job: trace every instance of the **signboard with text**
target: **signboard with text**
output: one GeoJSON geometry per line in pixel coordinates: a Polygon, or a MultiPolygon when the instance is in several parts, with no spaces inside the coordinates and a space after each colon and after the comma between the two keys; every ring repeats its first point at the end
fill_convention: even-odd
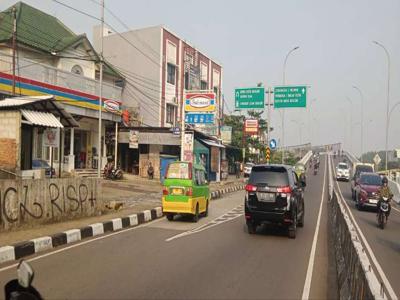
{"type": "Polygon", "coordinates": [[[59,145],[59,129],[57,128],[48,128],[44,130],[43,139],[43,145],[46,147],[58,147],[59,145]]]}
{"type": "Polygon", "coordinates": [[[226,144],[231,144],[232,140],[232,127],[230,126],[221,126],[220,131],[221,138],[223,143],[226,144]]]}
{"type": "Polygon", "coordinates": [[[187,93],[185,99],[185,112],[194,112],[201,113],[210,112],[214,112],[216,107],[216,98],[215,93],[187,93]]]}
{"type": "Polygon", "coordinates": [[[282,86],[274,88],[274,108],[289,108],[302,107],[306,107],[306,103],[307,87],[305,86],[282,86]]]}
{"type": "Polygon", "coordinates": [[[213,124],[214,122],[214,114],[210,113],[186,113],[185,116],[185,123],[190,124],[213,124]]]}
{"type": "Polygon", "coordinates": [[[257,87],[255,88],[243,88],[235,89],[235,108],[238,109],[264,109],[265,103],[264,105],[265,97],[264,99],[265,91],[263,87],[257,87]]]}
{"type": "Polygon", "coordinates": [[[130,130],[129,133],[129,148],[132,149],[138,149],[138,143],[139,135],[139,131],[134,130],[130,130]]]}
{"type": "Polygon", "coordinates": [[[252,134],[258,134],[258,120],[256,119],[247,119],[245,120],[244,129],[245,133],[252,134]]]}
{"type": "Polygon", "coordinates": [[[184,133],[184,153],[183,161],[192,162],[193,162],[193,157],[194,139],[194,134],[190,132],[191,133],[184,133]]]}

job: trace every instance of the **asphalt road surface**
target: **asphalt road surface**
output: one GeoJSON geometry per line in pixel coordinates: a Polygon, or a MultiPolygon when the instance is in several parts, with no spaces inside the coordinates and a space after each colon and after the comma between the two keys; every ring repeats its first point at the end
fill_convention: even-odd
{"type": "MultiPolygon", "coordinates": [[[[169,222],[164,218],[135,228],[122,231],[76,244],[50,252],[29,258],[35,271],[34,286],[38,288],[44,298],[119,299],[127,298],[132,299],[299,299],[305,296],[311,298],[336,298],[335,267],[331,263],[327,230],[327,189],[324,185],[324,173],[327,168],[326,158],[323,157],[318,175],[308,174],[307,185],[305,193],[305,228],[298,228],[297,239],[288,239],[286,230],[268,226],[260,227],[256,235],[249,235],[246,230],[243,212],[244,192],[237,192],[211,202],[209,216],[195,223],[182,219],[169,222]]],[[[0,266],[0,286],[16,276],[15,267],[5,268],[0,266]]],[[[391,220],[386,234],[394,224],[391,220]]]]}
{"type": "MultiPolygon", "coordinates": [[[[355,207],[355,202],[351,198],[351,190],[350,183],[344,182],[337,182],[336,185],[340,190],[342,195],[346,202],[369,246],[365,247],[372,263],[374,267],[379,280],[385,284],[387,294],[393,299],[398,299],[400,296],[400,286],[398,283],[400,276],[400,207],[392,202],[392,210],[387,225],[384,230],[378,228],[375,209],[367,209],[360,211],[355,207]],[[369,247],[371,251],[368,251],[369,247]]],[[[334,168],[339,161],[335,160],[334,168]]],[[[364,247],[366,245],[363,240],[364,247]]]]}

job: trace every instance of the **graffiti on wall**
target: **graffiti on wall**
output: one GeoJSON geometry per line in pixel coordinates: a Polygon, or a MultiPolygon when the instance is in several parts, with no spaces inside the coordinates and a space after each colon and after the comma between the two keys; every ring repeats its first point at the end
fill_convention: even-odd
{"type": "Polygon", "coordinates": [[[6,180],[0,181],[0,229],[7,229],[13,227],[17,227],[24,224],[41,223],[86,215],[87,216],[96,214],[101,206],[101,199],[97,198],[102,194],[98,192],[99,182],[95,179],[88,179],[77,178],[73,179],[57,179],[23,180],[19,181],[11,180],[6,180]]]}

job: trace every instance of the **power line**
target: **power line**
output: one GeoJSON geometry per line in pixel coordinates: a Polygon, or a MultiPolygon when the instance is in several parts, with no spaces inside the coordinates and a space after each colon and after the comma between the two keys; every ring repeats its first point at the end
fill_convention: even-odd
{"type": "MultiPolygon", "coordinates": [[[[155,64],[160,67],[162,66],[156,61],[149,56],[135,45],[125,37],[118,31],[112,26],[109,23],[105,22],[103,23],[105,24],[111,29],[119,36],[134,48],[140,53],[146,57],[155,64]]],[[[101,21],[100,19],[81,10],[75,8],[60,1],[56,0],[52,0],[52,1],[57,3],[74,11],[79,13],[96,20],[101,21]]]]}

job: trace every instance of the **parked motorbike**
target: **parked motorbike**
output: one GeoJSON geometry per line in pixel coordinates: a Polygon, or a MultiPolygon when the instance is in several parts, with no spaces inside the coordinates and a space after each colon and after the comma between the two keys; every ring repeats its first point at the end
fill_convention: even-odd
{"type": "Polygon", "coordinates": [[[17,268],[17,278],[10,281],[5,285],[4,290],[6,300],[41,300],[43,299],[38,291],[32,286],[32,282],[34,277],[34,272],[31,266],[25,261],[22,259],[17,268]]]}
{"type": "Polygon", "coordinates": [[[389,199],[385,197],[383,197],[380,202],[380,204],[378,208],[378,212],[377,216],[378,226],[383,230],[387,222],[389,209],[389,199]]]}
{"type": "Polygon", "coordinates": [[[110,165],[106,165],[106,166],[104,169],[103,177],[104,179],[119,180],[123,178],[123,174],[122,170],[118,167],[117,168],[113,168],[113,165],[109,164],[110,165]]]}

